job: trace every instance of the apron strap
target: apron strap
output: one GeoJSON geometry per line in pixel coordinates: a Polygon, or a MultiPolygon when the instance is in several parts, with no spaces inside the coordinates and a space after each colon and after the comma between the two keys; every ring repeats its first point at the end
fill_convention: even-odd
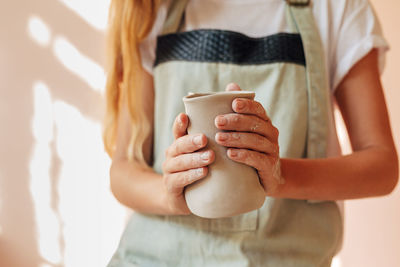
{"type": "Polygon", "coordinates": [[[188,2],[188,0],[171,0],[170,3],[168,10],[166,19],[163,26],[162,35],[167,34],[174,33],[178,31],[181,25],[182,20],[184,17],[185,9],[188,2]]]}
{"type": "Polygon", "coordinates": [[[308,99],[308,128],[307,133],[306,156],[309,158],[319,158],[326,157],[327,147],[329,115],[330,102],[327,75],[323,47],[314,18],[311,5],[309,5],[310,0],[286,0],[288,13],[292,16],[292,26],[295,26],[294,30],[300,33],[302,39],[306,62],[306,75],[308,99]]]}

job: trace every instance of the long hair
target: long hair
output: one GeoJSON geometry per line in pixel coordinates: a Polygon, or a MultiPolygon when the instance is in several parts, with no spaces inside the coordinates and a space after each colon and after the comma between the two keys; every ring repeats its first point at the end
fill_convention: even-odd
{"type": "Polygon", "coordinates": [[[109,26],[107,36],[107,54],[106,71],[107,75],[106,90],[106,111],[103,124],[103,140],[106,151],[111,158],[115,150],[115,146],[117,134],[117,125],[118,115],[121,109],[122,98],[126,98],[128,104],[130,117],[132,125],[132,133],[129,144],[126,152],[129,160],[137,160],[142,166],[147,167],[143,153],[143,144],[151,128],[150,124],[145,115],[142,101],[142,94],[140,87],[142,77],[138,74],[142,71],[142,66],[139,51],[139,45],[149,33],[154,23],[159,5],[162,0],[112,0],[110,5],[109,14],[109,26]]]}

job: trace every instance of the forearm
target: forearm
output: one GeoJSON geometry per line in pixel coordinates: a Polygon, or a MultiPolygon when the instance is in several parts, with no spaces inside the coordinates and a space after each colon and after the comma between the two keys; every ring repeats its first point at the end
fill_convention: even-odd
{"type": "Polygon", "coordinates": [[[398,163],[396,151],[376,147],[373,147],[345,156],[323,159],[281,159],[281,169],[285,182],[280,188],[275,197],[301,199],[330,200],[335,200],[352,199],[385,195],[390,193],[394,188],[398,179],[398,163]]]}
{"type": "Polygon", "coordinates": [[[135,162],[132,163],[125,160],[113,162],[110,170],[111,184],[111,190],[118,201],[130,208],[138,212],[153,214],[158,214],[162,215],[169,214],[168,204],[165,200],[165,194],[163,185],[162,176],[151,170],[146,170],[141,167],[135,162]]]}

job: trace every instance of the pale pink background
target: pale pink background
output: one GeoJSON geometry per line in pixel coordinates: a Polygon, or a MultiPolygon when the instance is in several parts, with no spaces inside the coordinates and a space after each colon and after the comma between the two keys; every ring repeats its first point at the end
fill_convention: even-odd
{"type": "MultiPolygon", "coordinates": [[[[57,58],[55,52],[57,40],[68,40],[81,53],[97,64],[104,65],[104,31],[95,25],[92,18],[86,15],[108,1],[40,0],[3,1],[0,10],[0,126],[0,267],[94,266],[104,266],[117,244],[127,212],[112,197],[108,190],[107,170],[110,163],[101,147],[100,122],[103,112],[103,93],[86,82],[83,76],[76,75],[57,58]],[[34,15],[45,22],[50,30],[50,41],[45,45],[40,45],[31,38],[28,31],[29,18],[34,15]],[[47,100],[35,102],[35,92],[48,92],[47,100]],[[33,131],[33,127],[39,121],[48,127],[48,132],[39,127],[39,133],[33,131]],[[86,2],[80,13],[70,8],[86,2]],[[40,91],[35,90],[38,81],[46,87],[40,91]],[[39,113],[43,106],[48,107],[47,113],[39,113]],[[51,114],[50,120],[46,122],[47,114],[51,114]],[[38,157],[34,155],[47,155],[50,157],[38,157]]],[[[345,239],[343,249],[332,266],[353,267],[400,266],[400,186],[390,196],[365,200],[350,201],[346,203],[345,239]]],[[[399,88],[400,48],[400,0],[372,0],[382,24],[385,35],[391,46],[384,74],[383,81],[397,147],[400,142],[400,93],[399,88]]],[[[104,21],[104,11],[97,15],[104,21]]]]}
{"type": "MultiPolygon", "coordinates": [[[[368,267],[384,266],[391,267],[396,267],[400,265],[400,188],[399,185],[390,196],[365,200],[347,201],[345,212],[346,216],[344,245],[340,258],[344,267],[355,267],[359,266],[368,267]]],[[[379,17],[386,37],[391,47],[391,49],[387,55],[387,60],[386,65],[382,79],[384,87],[392,125],[392,131],[394,135],[397,148],[400,148],[400,81],[399,77],[400,59],[400,36],[399,32],[400,22],[400,1],[396,0],[371,0],[379,17]]]]}

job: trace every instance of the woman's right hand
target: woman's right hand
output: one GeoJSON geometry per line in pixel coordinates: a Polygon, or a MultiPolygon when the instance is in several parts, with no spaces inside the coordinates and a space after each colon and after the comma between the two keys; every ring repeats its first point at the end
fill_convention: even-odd
{"type": "Polygon", "coordinates": [[[173,127],[174,141],[166,151],[166,158],[162,166],[163,172],[163,181],[165,186],[167,203],[171,214],[182,215],[191,214],[184,197],[184,187],[205,177],[208,172],[208,165],[214,161],[215,155],[213,151],[208,149],[200,152],[197,150],[204,148],[207,143],[207,137],[203,134],[198,134],[188,135],[187,130],[189,119],[186,114],[182,113],[176,117],[173,127]]]}

